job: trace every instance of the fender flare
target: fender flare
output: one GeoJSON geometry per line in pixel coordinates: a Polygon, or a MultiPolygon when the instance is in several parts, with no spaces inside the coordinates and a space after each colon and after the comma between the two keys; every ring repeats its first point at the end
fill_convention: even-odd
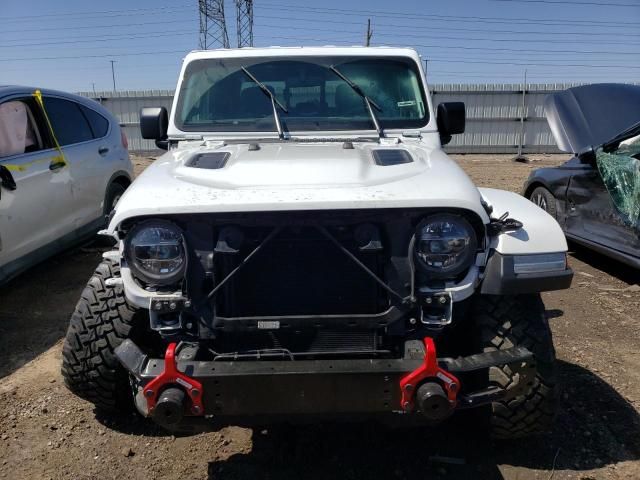
{"type": "Polygon", "coordinates": [[[487,188],[479,188],[480,193],[487,203],[493,207],[492,217],[497,218],[508,211],[510,217],[523,222],[523,227],[517,231],[504,233],[490,239],[489,248],[503,255],[511,255],[534,254],[564,252],[568,250],[567,242],[564,233],[556,220],[550,215],[519,194],[502,190],[487,188]]]}

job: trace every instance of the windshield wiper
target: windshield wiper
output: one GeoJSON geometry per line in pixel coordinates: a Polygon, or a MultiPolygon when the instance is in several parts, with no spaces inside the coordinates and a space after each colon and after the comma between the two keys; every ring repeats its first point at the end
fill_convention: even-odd
{"type": "Polygon", "coordinates": [[[629,139],[640,134],[640,122],[638,122],[619,134],[611,140],[603,144],[602,147],[603,151],[609,153],[617,149],[622,141],[629,139]]]}
{"type": "Polygon", "coordinates": [[[367,96],[361,88],[351,80],[339,71],[334,65],[327,67],[346,83],[360,96],[364,99],[368,112],[371,118],[374,125],[375,129],[379,136],[379,138],[383,138],[384,134],[383,130],[373,109],[374,108],[380,112],[382,112],[382,110],[371,98],[367,96]]]}
{"type": "Polygon", "coordinates": [[[281,140],[285,138],[280,116],[277,109],[280,108],[283,112],[288,113],[288,110],[277,100],[275,96],[267,86],[261,82],[254,76],[242,65],[241,69],[262,91],[266,95],[270,98],[272,106],[278,135],[281,140]]]}

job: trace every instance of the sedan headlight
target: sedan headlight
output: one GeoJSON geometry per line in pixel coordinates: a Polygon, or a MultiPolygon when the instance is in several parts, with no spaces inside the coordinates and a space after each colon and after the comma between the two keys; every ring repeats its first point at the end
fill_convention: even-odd
{"type": "Polygon", "coordinates": [[[477,241],[475,233],[469,222],[461,216],[450,214],[438,214],[426,218],[417,226],[415,253],[418,267],[431,276],[437,278],[453,278],[467,269],[473,263],[477,246],[477,241]]]}
{"type": "Polygon", "coordinates": [[[157,220],[159,221],[149,221],[140,223],[129,232],[125,245],[125,256],[134,275],[147,283],[165,285],[176,283],[183,277],[187,262],[183,235],[181,230],[171,222],[157,220]]]}

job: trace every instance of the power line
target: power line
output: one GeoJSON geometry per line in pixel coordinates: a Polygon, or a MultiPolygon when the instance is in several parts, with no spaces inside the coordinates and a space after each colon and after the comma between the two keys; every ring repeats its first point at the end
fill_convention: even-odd
{"type": "MultiPolygon", "coordinates": [[[[443,58],[433,57],[429,56],[429,60],[444,63],[481,64],[528,66],[578,67],[605,68],[640,69],[640,66],[628,65],[611,65],[587,63],[568,63],[564,62],[559,64],[555,63],[532,61],[528,62],[524,61],[503,61],[487,60],[469,59],[463,59],[459,56],[457,60],[451,57],[443,58]]],[[[119,57],[180,53],[184,54],[186,50],[170,50],[166,51],[135,52],[121,53],[111,53],[88,55],[80,55],[16,58],[0,58],[0,62],[15,62],[39,60],[45,61],[48,60],[77,59],[119,57]]],[[[313,38],[293,37],[273,37],[275,38],[314,41],[324,41],[313,38]]],[[[419,47],[425,47],[421,45],[416,45],[419,47]]]]}
{"type": "MultiPolygon", "coordinates": [[[[611,32],[570,32],[564,31],[560,32],[550,31],[500,30],[491,30],[485,29],[456,27],[455,31],[463,31],[485,33],[508,34],[514,34],[519,36],[526,34],[543,35],[547,37],[551,35],[576,36],[585,36],[589,37],[598,36],[611,36],[611,32]]],[[[306,18],[275,16],[265,15],[261,14],[255,18],[263,18],[292,21],[298,21],[318,23],[318,18],[306,18]]],[[[375,23],[379,27],[399,28],[406,29],[409,27],[418,28],[423,28],[418,26],[410,26],[402,24],[375,23]]],[[[332,19],[331,23],[357,26],[361,24],[356,21],[348,21],[332,19]]],[[[429,25],[428,30],[440,30],[451,31],[451,27],[440,27],[429,25]]],[[[640,34],[634,33],[624,33],[616,32],[616,36],[640,37],[640,34]]],[[[595,43],[602,44],[601,40],[590,42],[583,40],[576,40],[576,42],[585,43],[595,43]]],[[[515,41],[511,39],[501,39],[498,41],[515,41]]],[[[618,42],[614,44],[625,43],[627,42],[618,42]]],[[[548,38],[543,41],[549,42],[548,38]]]]}
{"type": "MultiPolygon", "coordinates": [[[[281,13],[282,7],[305,11],[312,10],[329,13],[345,13],[361,15],[362,13],[390,17],[402,17],[440,19],[449,19],[448,21],[457,21],[476,20],[487,21],[494,20],[503,23],[527,23],[550,22],[549,25],[564,26],[573,24],[588,25],[600,24],[610,26],[628,25],[636,27],[638,22],[630,22],[574,19],[570,20],[559,20],[539,18],[528,19],[505,17],[463,16],[428,14],[423,14],[415,12],[394,12],[375,10],[368,11],[343,9],[323,7],[312,7],[275,3],[259,4],[259,8],[276,9],[281,13]]],[[[4,17],[2,22],[6,23],[13,20],[20,21],[32,21],[40,18],[80,16],[87,16],[101,19],[105,17],[131,16],[132,14],[146,12],[145,15],[162,15],[173,12],[184,12],[184,7],[176,7],[176,2],[170,5],[147,8],[82,12],[71,12],[51,14],[18,16],[19,17],[4,17]]],[[[550,0],[494,0],[498,1],[512,1],[558,3],[550,0]]],[[[193,2],[178,3],[179,5],[196,7],[193,2]]],[[[603,5],[609,5],[608,3],[588,2],[603,5]]],[[[577,2],[565,2],[569,3],[579,3],[577,2]]],[[[634,6],[629,4],[625,5],[634,6]]]]}
{"type": "MultiPolygon", "coordinates": [[[[602,68],[619,68],[640,69],[640,65],[602,65],[578,63],[567,63],[562,60],[562,64],[535,62],[501,62],[478,60],[479,61],[473,60],[457,61],[446,59],[439,59],[429,56],[429,60],[456,63],[508,65],[532,66],[577,67],[602,68]]],[[[325,42],[327,39],[322,39],[302,37],[280,36],[274,36],[273,38],[292,40],[314,41],[321,42],[325,42]]],[[[336,42],[342,42],[349,43],[354,41],[352,40],[344,40],[332,39],[336,42]]],[[[434,46],[424,45],[414,45],[416,47],[427,48],[431,48],[434,46]]]]}
{"type": "MultiPolygon", "coordinates": [[[[527,49],[498,48],[486,47],[477,47],[451,46],[439,44],[435,45],[427,45],[431,48],[456,48],[474,50],[501,51],[522,52],[558,53],[579,54],[597,54],[616,55],[620,54],[633,55],[640,55],[640,52],[628,52],[593,50],[584,51],[574,50],[527,49]]],[[[451,40],[474,41],[481,41],[486,40],[482,38],[438,36],[434,36],[415,34],[411,34],[376,32],[376,36],[391,37],[433,38],[451,40]]],[[[356,35],[361,32],[356,31],[351,31],[332,29],[324,29],[308,27],[300,27],[288,26],[287,29],[297,30],[314,31],[336,33],[352,34],[356,35]]],[[[261,27],[278,28],[282,28],[277,25],[270,25],[266,24],[261,27]]]]}
{"type": "MultiPolygon", "coordinates": [[[[2,34],[11,33],[15,33],[49,31],[63,31],[70,30],[91,29],[93,30],[105,28],[132,27],[130,26],[160,25],[166,25],[167,21],[158,21],[154,22],[146,22],[123,24],[114,24],[94,26],[92,25],[84,25],[69,27],[62,27],[60,26],[48,28],[25,29],[13,30],[3,30],[2,34]]],[[[172,19],[171,23],[172,25],[182,23],[196,24],[195,19],[182,21],[172,19]]]]}
{"type": "Polygon", "coordinates": [[[414,12],[385,11],[375,10],[357,10],[321,7],[312,7],[308,6],[302,7],[296,5],[276,3],[270,3],[268,4],[260,4],[260,8],[282,11],[282,7],[291,10],[300,10],[306,12],[311,11],[317,13],[348,15],[354,15],[361,16],[364,14],[385,18],[403,18],[450,19],[447,21],[458,21],[479,23],[534,24],[558,26],[563,26],[574,24],[583,26],[587,25],[592,27],[597,24],[620,28],[621,25],[629,25],[629,28],[633,27],[637,27],[637,22],[608,21],[598,20],[576,20],[528,19],[508,17],[461,16],[430,14],[425,14],[414,12]]]}
{"type": "MultiPolygon", "coordinates": [[[[3,22],[11,22],[30,21],[41,19],[46,19],[54,17],[62,17],[66,19],[70,17],[81,17],[88,16],[98,18],[125,16],[130,16],[135,13],[160,14],[170,13],[176,11],[184,12],[184,7],[177,8],[175,2],[171,5],[163,6],[159,6],[151,8],[142,8],[126,9],[102,11],[72,12],[50,14],[46,14],[6,17],[3,17],[3,22]]],[[[189,6],[195,6],[190,2],[180,5],[189,6]]]]}
{"type": "Polygon", "coordinates": [[[640,5],[636,4],[624,3],[605,3],[590,1],[571,1],[549,0],[490,0],[500,2],[519,3],[541,3],[546,4],[569,5],[590,5],[595,6],[618,7],[633,7],[638,8],[640,5]]]}
{"type": "MultiPolygon", "coordinates": [[[[51,41],[36,43],[4,45],[0,45],[0,48],[27,47],[36,46],[41,46],[45,45],[49,46],[53,45],[74,44],[83,44],[97,42],[110,42],[122,40],[140,39],[151,38],[169,37],[185,35],[195,35],[194,32],[185,32],[182,30],[178,31],[174,31],[156,34],[142,34],[122,36],[115,38],[97,38],[89,41],[83,40],[73,40],[57,42],[49,42],[51,41]]],[[[87,48],[93,48],[92,46],[87,48]]]]}
{"type": "MultiPolygon", "coordinates": [[[[487,41],[500,42],[519,42],[523,41],[548,43],[548,39],[543,40],[521,39],[522,34],[544,35],[545,37],[558,35],[575,37],[576,36],[586,36],[590,38],[597,36],[611,36],[610,32],[565,32],[500,30],[492,30],[456,27],[455,31],[463,31],[474,32],[519,35],[518,39],[486,39],[487,41]]],[[[3,30],[3,35],[9,33],[20,33],[50,31],[69,31],[89,29],[95,30],[130,27],[166,25],[166,21],[143,22],[119,24],[99,25],[59,26],[48,28],[44,28],[9,30],[3,30]]],[[[264,15],[260,15],[255,18],[264,18],[293,21],[319,23],[317,18],[311,19],[264,15]]],[[[617,42],[597,40],[592,41],[580,39],[576,40],[562,40],[566,43],[583,43],[606,44],[629,44],[624,41],[617,42]]],[[[375,23],[379,27],[399,28],[406,29],[407,25],[383,23],[375,23]]],[[[343,21],[332,18],[331,23],[357,26],[359,23],[352,21],[343,21]]],[[[195,19],[187,20],[172,19],[171,24],[195,24],[195,19]]],[[[640,37],[640,34],[632,33],[616,32],[615,37],[640,37]]],[[[430,25],[428,30],[438,30],[451,31],[451,27],[439,27],[430,25]]],[[[68,36],[58,37],[66,40],[68,36]]],[[[440,36],[433,36],[433,38],[443,38],[440,36]]],[[[34,40],[43,40],[46,38],[39,38],[34,40]]],[[[280,24],[277,28],[283,28],[280,24]]],[[[82,38],[89,38],[87,35],[82,38]]]]}
{"type": "MultiPolygon", "coordinates": [[[[520,34],[567,35],[606,35],[610,37],[610,33],[592,33],[586,34],[562,32],[532,32],[500,31],[458,28],[455,30],[505,34],[511,33],[518,34],[519,38],[513,39],[478,37],[473,38],[473,40],[501,43],[507,42],[512,43],[548,43],[548,39],[542,40],[528,39],[522,38],[520,34]]],[[[82,29],[92,29],[130,27],[135,27],[151,25],[165,25],[166,21],[160,22],[146,22],[96,26],[58,27],[39,29],[28,29],[4,31],[3,34],[53,30],[60,31],[82,29]]],[[[379,32],[379,36],[389,36],[393,35],[409,37],[458,40],[468,40],[468,37],[457,37],[425,34],[419,35],[404,33],[397,33],[379,32]]],[[[561,40],[565,43],[594,44],[602,45],[606,44],[617,45],[640,45],[640,44],[627,41],[618,42],[597,40],[593,41],[578,39],[576,40],[561,40]]],[[[96,38],[109,38],[115,36],[142,34],[138,32],[133,33],[113,34],[104,33],[97,35],[83,35],[77,39],[96,38]]],[[[317,19],[309,19],[261,15],[260,18],[267,18],[283,20],[312,22],[317,23],[317,19]]],[[[377,23],[378,27],[402,28],[406,29],[406,25],[402,25],[382,23],[377,23]]],[[[67,40],[74,37],[65,36],[59,37],[48,37],[36,38],[32,40],[55,40],[60,39],[67,40]]],[[[171,24],[195,24],[194,20],[172,20],[171,24]]],[[[332,20],[331,23],[358,26],[358,23],[348,21],[332,20]]],[[[640,34],[616,33],[616,36],[640,37],[640,34]]],[[[442,30],[451,31],[447,26],[441,28],[430,26],[428,30],[442,30]]],[[[282,25],[275,26],[263,24],[258,24],[259,27],[282,28],[282,25]]],[[[292,29],[306,27],[287,26],[292,29]]],[[[18,46],[16,45],[4,45],[8,46],[18,46]]]]}
{"type": "Polygon", "coordinates": [[[145,52],[119,53],[92,55],[82,55],[60,56],[17,58],[0,58],[0,62],[14,62],[40,60],[50,60],[73,59],[98,58],[117,57],[130,56],[151,55],[175,53],[185,53],[184,49],[180,50],[158,51],[145,52]]]}

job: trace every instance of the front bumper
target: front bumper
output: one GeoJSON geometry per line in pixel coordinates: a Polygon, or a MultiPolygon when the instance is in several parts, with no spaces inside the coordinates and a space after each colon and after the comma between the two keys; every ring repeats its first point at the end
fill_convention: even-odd
{"type": "Polygon", "coordinates": [[[223,423],[262,424],[273,418],[285,418],[291,421],[300,416],[331,416],[386,413],[411,414],[420,410],[413,400],[419,385],[427,381],[444,386],[452,410],[476,407],[498,400],[508,400],[525,393],[535,374],[534,355],[524,347],[518,347],[453,359],[436,357],[432,339],[424,342],[414,340],[405,342],[405,355],[398,359],[379,359],[212,361],[194,361],[196,351],[190,346],[179,349],[174,361],[175,343],[172,353],[164,359],[149,358],[129,339],[116,349],[116,355],[131,375],[135,389],[136,406],[143,416],[150,416],[167,428],[180,430],[183,425],[198,423],[223,423]],[[519,375],[519,380],[506,390],[493,387],[472,391],[458,379],[493,366],[506,364],[519,375]],[[157,417],[154,407],[163,391],[169,388],[183,390],[186,394],[179,422],[165,422],[157,417]]]}

